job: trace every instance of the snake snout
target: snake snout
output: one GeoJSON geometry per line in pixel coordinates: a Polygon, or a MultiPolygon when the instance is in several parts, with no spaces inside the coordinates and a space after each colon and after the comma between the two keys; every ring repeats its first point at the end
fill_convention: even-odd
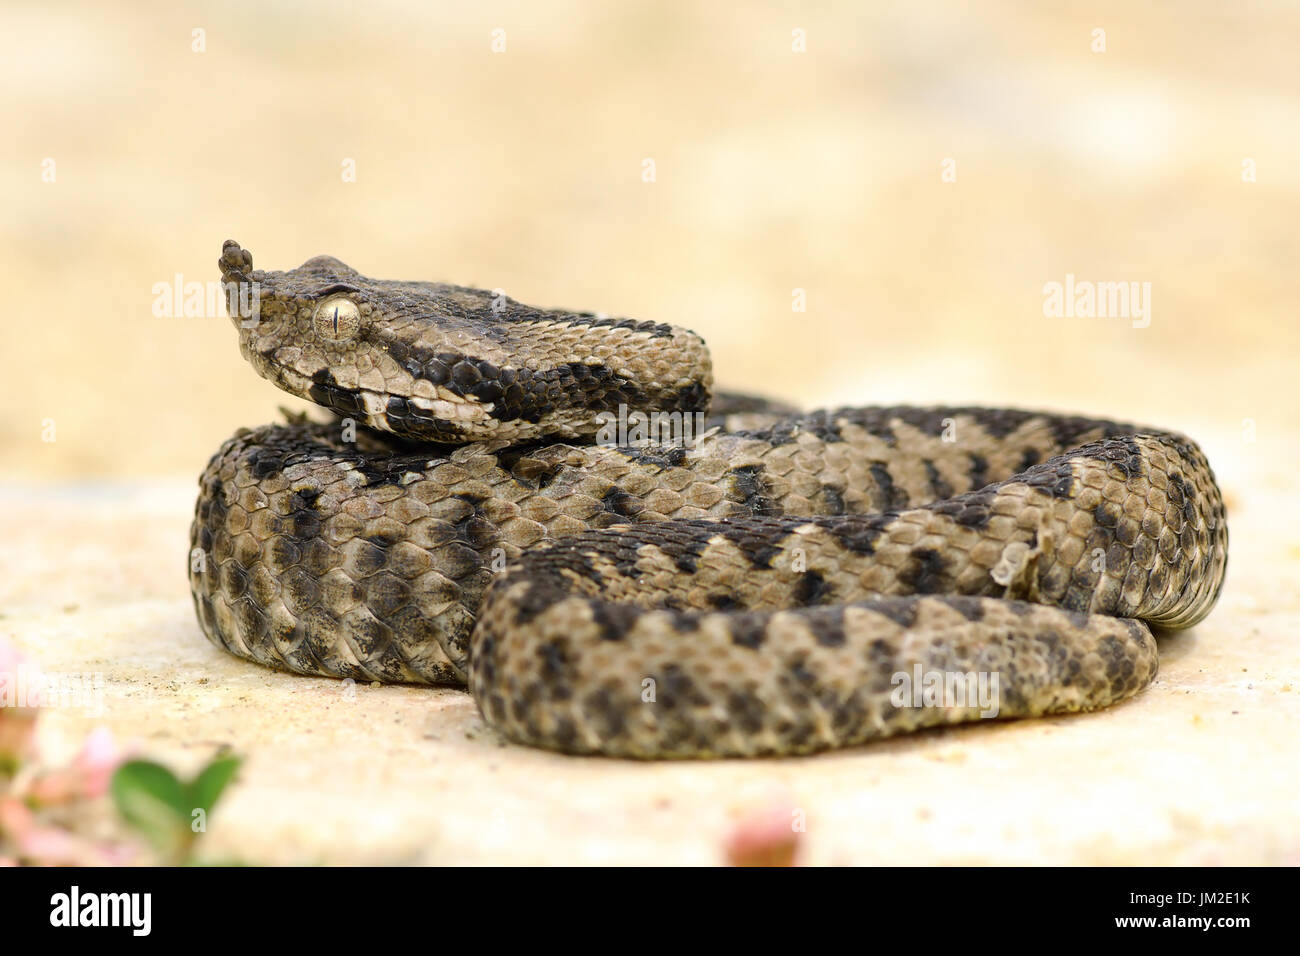
{"type": "Polygon", "coordinates": [[[251,252],[242,248],[235,240],[225,240],[218,263],[226,296],[227,315],[243,330],[260,320],[260,302],[264,292],[261,288],[262,273],[254,272],[251,252]]]}
{"type": "Polygon", "coordinates": [[[218,262],[224,282],[250,281],[252,275],[253,263],[251,252],[242,248],[236,240],[228,239],[223,244],[222,252],[218,262]]]}

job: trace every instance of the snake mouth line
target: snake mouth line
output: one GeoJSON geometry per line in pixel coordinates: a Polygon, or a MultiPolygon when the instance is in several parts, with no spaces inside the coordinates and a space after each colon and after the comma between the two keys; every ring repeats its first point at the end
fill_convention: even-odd
{"type": "MultiPolygon", "coordinates": [[[[532,435],[535,425],[525,419],[521,424],[494,419],[495,404],[448,392],[449,397],[400,396],[360,387],[340,386],[327,369],[309,378],[288,367],[273,365],[271,370],[284,389],[329,409],[344,418],[353,418],[365,424],[391,433],[402,439],[441,442],[459,442],[497,438],[512,438],[532,435]],[[492,436],[482,434],[484,423],[492,426],[492,436]]],[[[547,433],[556,437],[576,437],[597,426],[596,417],[584,410],[576,410],[571,415],[553,422],[547,433]]]]}
{"type": "Polygon", "coordinates": [[[418,396],[398,396],[361,387],[341,386],[327,369],[309,378],[291,369],[278,368],[279,377],[289,391],[329,408],[341,416],[357,418],[372,426],[383,427],[402,437],[422,438],[437,440],[456,440],[463,436],[467,426],[490,420],[493,406],[463,397],[430,399],[418,396]]]}

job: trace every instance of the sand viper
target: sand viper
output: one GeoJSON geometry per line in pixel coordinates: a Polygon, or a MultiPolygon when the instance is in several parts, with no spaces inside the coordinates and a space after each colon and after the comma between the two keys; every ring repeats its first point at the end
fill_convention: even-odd
{"type": "Polygon", "coordinates": [[[710,357],[697,334],[668,325],[528,307],[499,293],[443,284],[374,280],[327,256],[284,272],[254,270],[248,251],[228,240],[219,260],[243,354],[262,377],[335,413],[328,425],[301,420],[237,432],[204,471],[192,531],[190,577],[199,621],[211,641],[235,654],[287,671],[371,681],[468,685],[486,721],[512,740],[573,753],[666,757],[803,753],[986,716],[1021,717],[1100,708],[1136,694],[1154,678],[1158,661],[1151,627],[1187,628],[1210,612],[1225,577],[1227,534],[1222,497],[1200,448],[1176,433],[1094,419],[1005,409],[873,407],[790,414],[732,397],[713,402],[710,357]]]}

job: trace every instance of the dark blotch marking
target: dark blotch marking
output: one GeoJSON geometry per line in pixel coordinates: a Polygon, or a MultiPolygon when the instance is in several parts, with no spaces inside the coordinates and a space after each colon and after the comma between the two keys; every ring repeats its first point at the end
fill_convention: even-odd
{"type": "Polygon", "coordinates": [[[730,627],[733,644],[753,649],[759,648],[764,641],[766,625],[766,619],[763,615],[754,613],[737,614],[730,620],[730,627]]]}
{"type": "Polygon", "coordinates": [[[824,513],[828,515],[840,515],[845,513],[846,507],[844,496],[844,489],[836,486],[828,485],[822,485],[822,492],[824,513]]]}
{"type": "Polygon", "coordinates": [[[623,639],[643,611],[632,605],[614,603],[598,600],[589,604],[595,625],[599,631],[601,639],[607,641],[619,641],[623,639]]]}
{"type": "Polygon", "coordinates": [[[832,588],[819,571],[808,571],[801,575],[793,591],[793,600],[800,606],[805,607],[825,603],[832,595],[832,588]]]}
{"type": "Polygon", "coordinates": [[[1170,472],[1168,476],[1170,501],[1179,507],[1184,519],[1189,523],[1194,523],[1196,516],[1195,501],[1196,497],[1194,488],[1181,474],[1170,472]]]}
{"type": "Polygon", "coordinates": [[[1073,496],[1074,479],[1068,459],[1054,459],[1032,467],[1019,476],[1019,480],[1035,490],[1056,499],[1067,500],[1073,496]]]}
{"type": "Polygon", "coordinates": [[[615,700],[614,694],[607,688],[601,687],[585,696],[582,701],[583,712],[602,740],[610,741],[622,735],[626,729],[625,705],[615,700]]]}
{"type": "Polygon", "coordinates": [[[945,599],[945,603],[951,608],[959,613],[969,621],[976,622],[983,620],[985,613],[984,604],[980,599],[967,597],[952,597],[945,599]]]}
{"type": "Polygon", "coordinates": [[[361,538],[369,547],[358,548],[356,554],[356,563],[358,571],[363,577],[383,568],[387,564],[388,554],[388,549],[399,540],[387,534],[377,534],[361,538]]]}
{"type": "Polygon", "coordinates": [[[724,477],[729,493],[728,498],[743,505],[753,514],[758,516],[779,514],[780,510],[771,496],[771,492],[763,478],[763,466],[755,464],[735,467],[729,470],[724,477]]]}
{"type": "Polygon", "coordinates": [[[666,665],[656,681],[656,698],[657,704],[667,710],[694,705],[707,704],[708,700],[700,691],[692,679],[676,664],[666,665]]]}
{"type": "Polygon", "coordinates": [[[841,433],[839,424],[840,412],[833,410],[823,410],[815,412],[792,416],[765,428],[751,430],[737,431],[736,434],[766,442],[774,447],[793,443],[800,434],[810,434],[827,443],[842,443],[845,439],[841,433]]]}
{"type": "Polygon", "coordinates": [[[836,647],[843,646],[846,640],[844,625],[843,608],[837,608],[828,613],[821,613],[811,616],[807,620],[808,625],[819,645],[826,647],[836,647]]]}
{"type": "Polygon", "coordinates": [[[1001,485],[988,485],[981,488],[937,503],[930,508],[936,513],[948,517],[958,524],[966,527],[981,528],[986,527],[993,515],[992,505],[1000,489],[1001,485]]]}
{"type": "Polygon", "coordinates": [[[293,536],[299,538],[311,538],[320,535],[322,524],[322,517],[316,507],[321,491],[315,488],[294,489],[290,496],[288,517],[293,536]]]}
{"type": "Polygon", "coordinates": [[[813,518],[812,522],[823,528],[833,535],[841,545],[856,554],[870,555],[875,553],[875,543],[897,516],[891,513],[870,515],[846,515],[827,518],[813,518]]]}
{"type": "Polygon", "coordinates": [[[634,518],[645,510],[644,503],[638,498],[616,485],[612,485],[604,494],[601,499],[602,505],[606,511],[624,518],[634,518]]]}
{"type": "Polygon", "coordinates": [[[364,406],[355,391],[339,385],[330,369],[322,369],[313,374],[309,394],[312,400],[318,404],[331,409],[343,416],[364,418],[365,414],[364,406]]]}
{"type": "Polygon", "coordinates": [[[927,480],[932,492],[932,500],[945,499],[952,497],[954,493],[954,489],[941,475],[933,461],[929,459],[923,461],[926,470],[927,480]]]}
{"type": "Polygon", "coordinates": [[[1092,512],[1093,519],[1100,528],[1107,529],[1113,533],[1118,524],[1119,514],[1115,506],[1107,502],[1102,502],[1095,507],[1092,512]]]}
{"type": "MultiPolygon", "coordinates": [[[[527,580],[528,588],[513,601],[515,620],[518,625],[525,625],[554,605],[565,598],[566,592],[540,580],[527,580]]],[[[506,586],[504,582],[501,586],[506,586]]]]}
{"type": "Polygon", "coordinates": [[[909,588],[913,593],[926,594],[940,593],[948,589],[945,575],[946,561],[938,551],[928,548],[919,548],[913,550],[909,556],[909,560],[899,572],[899,580],[909,588]]]}
{"type": "Polygon", "coordinates": [[[687,448],[680,446],[667,447],[656,445],[644,446],[619,446],[616,450],[631,462],[641,466],[660,471],[679,466],[686,460],[687,448]]]}
{"type": "Polygon", "coordinates": [[[551,700],[567,700],[571,698],[573,689],[573,664],[569,657],[566,642],[560,638],[537,647],[537,655],[540,660],[541,674],[545,681],[551,700]]]}
{"type": "Polygon", "coordinates": [[[744,519],[739,519],[734,521],[719,522],[711,526],[713,534],[722,536],[735,546],[754,568],[770,568],[772,559],[782,552],[782,541],[789,530],[780,524],[744,519]]]}
{"type": "Polygon", "coordinates": [[[906,507],[909,502],[909,498],[905,490],[896,486],[886,466],[879,462],[873,462],[870,466],[869,470],[876,489],[873,502],[873,506],[880,511],[889,511],[906,507]]]}
{"type": "Polygon", "coordinates": [[[766,710],[764,703],[755,693],[736,689],[728,694],[727,707],[729,715],[743,733],[752,734],[758,733],[764,725],[766,710]]]}
{"type": "Polygon", "coordinates": [[[274,449],[263,445],[254,447],[248,452],[246,461],[251,475],[258,481],[265,479],[282,471],[286,464],[285,458],[274,449]]]}
{"type": "Polygon", "coordinates": [[[887,618],[904,628],[910,628],[914,626],[918,609],[918,601],[913,598],[886,598],[876,601],[866,602],[859,605],[864,608],[887,618]]]}

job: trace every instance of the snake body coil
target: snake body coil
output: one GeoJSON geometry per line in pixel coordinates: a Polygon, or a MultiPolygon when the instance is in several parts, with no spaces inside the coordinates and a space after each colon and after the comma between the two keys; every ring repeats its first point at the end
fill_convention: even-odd
{"type": "Polygon", "coordinates": [[[1228,539],[1222,497],[1200,448],[1179,434],[1079,417],[982,408],[859,408],[790,415],[724,398],[694,441],[613,445],[597,440],[611,413],[659,412],[687,425],[710,406],[711,368],[701,339],[672,326],[529,308],[498,294],[443,284],[373,280],[326,256],[287,272],[253,271],[251,255],[229,240],[220,261],[224,283],[247,307],[236,319],[243,353],[263,377],[338,414],[335,424],[294,423],[242,430],[224,444],[203,473],[192,536],[191,585],[199,619],[210,640],[237,655],[299,673],[395,682],[468,685],[485,719],[513,740],[568,752],[660,757],[802,753],[985,716],[1018,717],[1100,708],[1134,695],[1154,678],[1158,661],[1150,626],[1190,627],[1210,612],[1224,580],[1228,539]],[[991,678],[995,699],[975,698],[975,683],[991,678]]]}

